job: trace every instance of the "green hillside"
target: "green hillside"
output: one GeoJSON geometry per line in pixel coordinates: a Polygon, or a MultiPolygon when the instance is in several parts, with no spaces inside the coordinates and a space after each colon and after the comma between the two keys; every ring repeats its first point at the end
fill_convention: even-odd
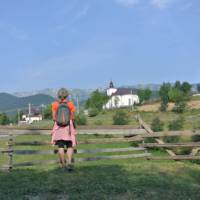
{"type": "Polygon", "coordinates": [[[53,101],[54,101],[54,98],[50,96],[42,94],[32,95],[34,96],[22,97],[18,97],[11,95],[7,93],[0,93],[0,112],[5,112],[9,114],[11,114],[15,113],[17,109],[22,109],[27,108],[28,104],[30,103],[34,106],[38,106],[44,104],[44,105],[49,104],[53,101]]]}

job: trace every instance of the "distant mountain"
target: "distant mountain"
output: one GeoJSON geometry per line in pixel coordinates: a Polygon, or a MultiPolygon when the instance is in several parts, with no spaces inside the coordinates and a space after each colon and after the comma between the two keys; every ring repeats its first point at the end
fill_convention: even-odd
{"type": "Polygon", "coordinates": [[[153,91],[158,91],[161,85],[162,84],[136,84],[138,85],[134,85],[130,86],[131,85],[127,86],[122,86],[120,87],[127,88],[133,88],[137,90],[139,89],[143,89],[148,88],[153,91]]]}
{"type": "Polygon", "coordinates": [[[43,105],[49,104],[55,100],[56,99],[48,95],[41,94],[37,94],[32,96],[24,97],[17,97],[13,95],[6,93],[0,93],[0,112],[7,112],[5,113],[11,114],[16,113],[17,109],[25,109],[27,108],[29,103],[30,103],[34,106],[39,106],[43,104],[45,104],[43,105]]]}
{"type": "MultiPolygon", "coordinates": [[[[90,96],[90,94],[95,90],[91,89],[70,89],[69,91],[71,99],[75,103],[76,107],[79,102],[79,106],[83,106],[86,101],[90,96]]],[[[46,89],[33,91],[25,92],[18,92],[14,93],[14,96],[21,97],[26,97],[35,95],[40,94],[44,94],[50,96],[54,98],[57,98],[57,93],[58,89],[52,89],[48,88],[46,89]]]]}

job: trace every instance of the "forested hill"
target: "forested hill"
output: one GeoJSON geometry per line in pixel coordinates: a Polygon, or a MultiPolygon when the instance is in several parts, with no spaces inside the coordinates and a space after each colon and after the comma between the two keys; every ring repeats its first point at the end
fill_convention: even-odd
{"type": "Polygon", "coordinates": [[[9,113],[16,112],[17,109],[22,109],[27,108],[29,103],[30,103],[35,106],[39,106],[43,104],[49,104],[54,101],[54,98],[48,95],[40,94],[30,96],[26,97],[17,97],[13,95],[11,95],[7,93],[0,93],[0,112],[5,112],[9,113]]]}

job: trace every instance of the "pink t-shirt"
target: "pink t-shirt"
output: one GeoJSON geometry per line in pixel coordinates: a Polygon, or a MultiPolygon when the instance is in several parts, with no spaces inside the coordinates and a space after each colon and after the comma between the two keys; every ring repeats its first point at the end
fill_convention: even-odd
{"type": "Polygon", "coordinates": [[[77,133],[75,129],[74,128],[72,121],[71,119],[70,121],[70,126],[63,127],[59,127],[55,122],[54,125],[54,126],[51,132],[52,137],[51,142],[53,144],[55,144],[56,141],[61,140],[65,140],[65,141],[67,140],[72,141],[72,146],[75,147],[77,143],[76,141],[76,137],[77,133]]]}

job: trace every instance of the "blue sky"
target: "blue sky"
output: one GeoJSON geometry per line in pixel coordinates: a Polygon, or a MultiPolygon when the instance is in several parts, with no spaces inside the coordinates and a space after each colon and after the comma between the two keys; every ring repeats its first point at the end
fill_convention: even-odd
{"type": "Polygon", "coordinates": [[[184,81],[188,81],[192,83],[200,82],[200,28],[199,24],[200,18],[200,0],[55,0],[0,0],[0,64],[1,76],[0,92],[5,91],[11,92],[18,91],[23,91],[47,88],[57,88],[62,86],[70,88],[89,88],[106,87],[111,78],[117,86],[152,83],[160,83],[168,81],[173,82],[177,80],[184,81]]]}

